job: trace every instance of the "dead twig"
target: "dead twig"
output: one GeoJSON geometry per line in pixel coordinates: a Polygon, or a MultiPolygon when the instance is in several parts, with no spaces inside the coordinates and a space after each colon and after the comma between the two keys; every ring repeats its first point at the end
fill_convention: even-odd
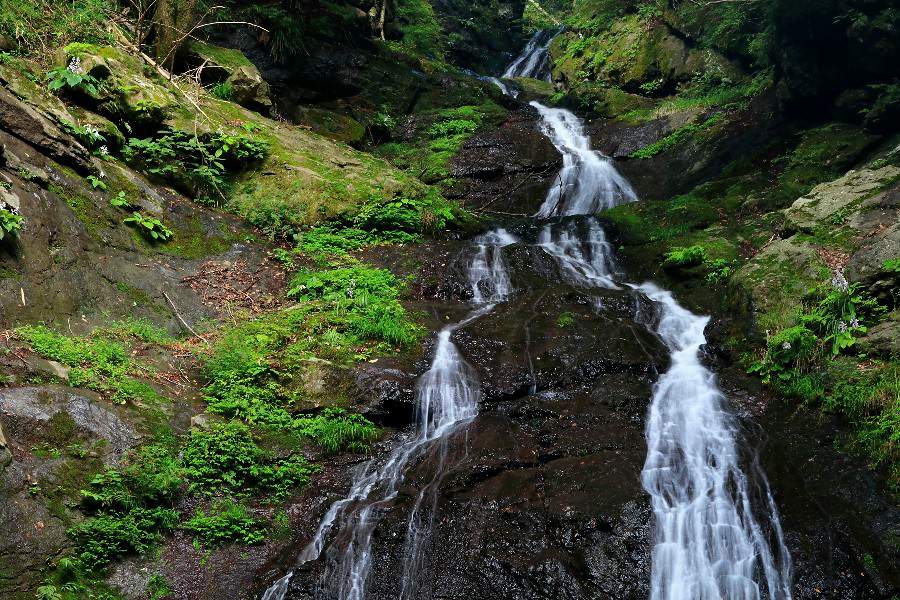
{"type": "Polygon", "coordinates": [[[195,331],[184,319],[181,315],[176,306],[172,300],[167,293],[168,292],[163,291],[163,295],[166,299],[170,305],[173,310],[175,315],[184,327],[191,333],[196,337],[202,340],[208,346],[210,345],[206,338],[195,331]]]}

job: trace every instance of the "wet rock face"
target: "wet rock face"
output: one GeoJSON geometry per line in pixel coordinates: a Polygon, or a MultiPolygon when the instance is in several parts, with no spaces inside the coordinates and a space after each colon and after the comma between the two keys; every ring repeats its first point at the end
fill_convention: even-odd
{"type": "MultiPolygon", "coordinates": [[[[650,509],[638,477],[644,461],[643,419],[657,373],[667,367],[667,352],[642,323],[647,309],[629,292],[580,290],[564,283],[551,258],[531,244],[534,231],[515,231],[525,241],[502,249],[515,292],[488,314],[455,332],[452,339],[480,379],[484,399],[476,420],[449,438],[447,450],[452,467],[432,501],[425,503],[425,518],[434,520],[411,598],[582,599],[646,598],[649,579],[650,509]]],[[[373,561],[366,598],[372,600],[397,599],[403,578],[406,532],[411,506],[435,474],[434,456],[428,452],[411,468],[397,498],[387,503],[373,541],[373,561]]],[[[412,367],[389,364],[364,370],[360,376],[365,382],[380,381],[380,407],[389,412],[399,398],[412,399],[410,374],[426,369],[425,360],[412,367]]],[[[329,598],[321,583],[329,561],[341,552],[339,543],[321,558],[298,569],[291,582],[288,599],[329,598]]]]}
{"type": "Polygon", "coordinates": [[[539,129],[537,112],[529,106],[523,106],[510,112],[508,118],[500,127],[488,131],[476,132],[464,145],[453,161],[450,175],[459,182],[448,195],[464,201],[469,208],[487,212],[496,211],[526,215],[533,214],[541,204],[562,163],[561,156],[539,129]]]}

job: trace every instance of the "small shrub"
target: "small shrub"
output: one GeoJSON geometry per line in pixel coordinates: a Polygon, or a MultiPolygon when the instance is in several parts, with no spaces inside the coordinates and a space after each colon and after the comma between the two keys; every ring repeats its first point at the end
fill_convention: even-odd
{"type": "Polygon", "coordinates": [[[241,496],[256,492],[266,493],[276,501],[281,501],[297,488],[307,484],[312,469],[302,457],[296,456],[277,458],[257,445],[249,428],[244,424],[232,421],[226,424],[215,425],[206,431],[194,429],[183,453],[183,463],[190,482],[190,490],[211,495],[225,493],[241,496]]]}
{"type": "Polygon", "coordinates": [[[123,223],[135,226],[144,237],[154,241],[167,241],[175,234],[157,218],[153,217],[145,217],[142,213],[135,211],[131,216],[124,219],[123,223]]]}
{"type": "Polygon", "coordinates": [[[123,152],[125,159],[154,176],[162,178],[176,187],[201,199],[223,197],[228,184],[229,174],[240,172],[268,156],[269,148],[267,143],[244,134],[230,134],[219,132],[198,136],[181,130],[169,128],[162,131],[156,137],[143,139],[131,138],[123,152]]]}
{"type": "Polygon", "coordinates": [[[158,543],[161,533],[171,531],[179,519],[178,511],[165,508],[137,508],[121,514],[105,513],[86,520],[70,528],[68,533],[75,541],[79,548],[78,560],[89,570],[101,569],[112,560],[132,554],[144,554],[158,543]]]}
{"type": "Polygon", "coordinates": [[[704,247],[697,245],[687,247],[676,247],[665,254],[663,265],[664,267],[679,268],[688,268],[701,265],[706,258],[706,251],[704,247]]]}
{"type": "Polygon", "coordinates": [[[128,208],[131,206],[129,201],[126,196],[124,191],[120,191],[117,195],[110,199],[110,205],[116,208],[128,208]]]}
{"type": "Polygon", "coordinates": [[[232,101],[234,97],[232,85],[226,82],[222,82],[215,85],[210,89],[210,93],[214,96],[225,101],[232,101]]]}
{"type": "Polygon", "coordinates": [[[575,317],[574,313],[570,312],[565,312],[560,315],[557,320],[557,325],[562,328],[567,328],[573,326],[575,323],[575,317]]]}
{"type": "Polygon", "coordinates": [[[292,428],[301,435],[309,438],[329,452],[334,453],[342,450],[365,451],[378,435],[378,429],[373,423],[361,415],[348,413],[342,409],[329,408],[324,410],[319,414],[311,417],[301,417],[293,421],[292,428]]]}
{"type": "Polygon", "coordinates": [[[17,236],[25,220],[23,216],[6,209],[0,209],[0,240],[1,240],[8,236],[17,236]]]}
{"type": "Polygon", "coordinates": [[[85,72],[78,57],[72,57],[66,67],[60,67],[47,72],[46,79],[49,89],[54,92],[64,91],[73,92],[80,92],[96,98],[99,93],[100,83],[96,78],[85,72]]]}
{"type": "Polygon", "coordinates": [[[199,508],[191,518],[183,524],[181,528],[195,535],[195,546],[220,546],[227,543],[235,542],[249,545],[262,543],[266,538],[264,528],[259,520],[252,516],[246,506],[227,499],[214,505],[209,513],[199,508]]]}

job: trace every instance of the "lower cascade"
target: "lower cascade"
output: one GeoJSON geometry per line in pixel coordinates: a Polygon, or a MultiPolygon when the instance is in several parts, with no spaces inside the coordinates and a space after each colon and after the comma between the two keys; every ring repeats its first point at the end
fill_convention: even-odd
{"type": "Polygon", "coordinates": [[[713,375],[700,361],[700,348],[706,343],[704,331],[709,319],[692,314],[677,303],[670,292],[647,283],[636,288],[655,303],[660,310],[655,330],[671,352],[672,364],[656,385],[646,424],[648,454],[641,477],[644,489],[650,494],[656,520],[651,591],[653,600],[750,600],[762,597],[757,577],[761,573],[766,583],[769,598],[789,599],[791,561],[783,540],[779,519],[770,493],[765,489],[766,510],[774,538],[774,553],[762,528],[755,518],[746,476],[739,466],[736,429],[733,417],[726,412],[713,375]]]}
{"type": "MultiPolygon", "coordinates": [[[[611,160],[592,150],[581,120],[568,110],[531,103],[542,119],[541,130],[563,155],[563,167],[536,216],[540,226],[534,247],[552,257],[562,281],[583,290],[631,290],[651,301],[657,314],[647,320],[671,354],[671,366],[656,383],[646,421],[647,458],[640,477],[644,490],[649,494],[655,520],[650,589],[652,600],[791,600],[791,560],[783,539],[778,513],[764,476],[760,476],[762,491],[754,496],[740,462],[738,429],[711,372],[700,362],[708,317],[695,315],[678,304],[670,293],[648,282],[638,286],[623,280],[615,265],[613,249],[595,212],[638,199],[627,180],[616,170],[611,160]]],[[[455,439],[476,416],[481,393],[480,381],[451,340],[453,332],[487,315],[514,290],[503,255],[504,247],[523,242],[504,229],[496,229],[473,239],[466,275],[474,307],[466,318],[439,331],[432,365],[421,377],[416,388],[417,416],[415,433],[386,456],[360,465],[348,495],[330,506],[313,539],[299,555],[298,565],[326,556],[328,569],[321,584],[323,597],[345,600],[364,600],[371,566],[373,533],[383,513],[397,495],[411,462],[426,454],[435,458],[430,481],[419,490],[408,516],[399,599],[421,598],[419,575],[437,509],[441,482],[456,463],[451,452],[461,440],[455,439]]],[[[266,590],[261,600],[284,600],[291,580],[291,571],[266,590]]],[[[603,310],[598,298],[594,308],[603,310]]]]}
{"type": "MultiPolygon", "coordinates": [[[[487,314],[511,292],[511,284],[500,249],[517,241],[503,229],[480,236],[475,242],[475,255],[468,268],[475,308],[461,321],[438,332],[436,349],[430,368],[419,380],[416,391],[417,425],[414,435],[394,449],[380,466],[373,460],[361,465],[354,477],[350,492],[346,497],[332,504],[322,521],[313,539],[299,555],[297,562],[303,564],[317,559],[326,551],[329,567],[323,586],[328,596],[348,600],[363,600],[372,557],[372,536],[379,519],[379,512],[396,497],[410,463],[427,452],[435,453],[437,468],[431,482],[421,490],[409,517],[401,598],[416,599],[416,577],[423,543],[427,538],[434,512],[424,502],[429,498],[436,502],[439,485],[449,466],[450,438],[477,414],[480,395],[480,383],[451,340],[454,331],[487,314]],[[338,534],[334,544],[326,550],[326,543],[334,530],[338,534]]],[[[263,593],[262,600],[284,600],[293,572],[289,572],[263,593]]]]}

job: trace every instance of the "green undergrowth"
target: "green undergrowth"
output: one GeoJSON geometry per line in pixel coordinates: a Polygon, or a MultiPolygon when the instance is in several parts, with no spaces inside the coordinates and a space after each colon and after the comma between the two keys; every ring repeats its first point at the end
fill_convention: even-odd
{"type": "Polygon", "coordinates": [[[760,375],[763,381],[785,396],[839,415],[849,421],[853,429],[848,440],[848,447],[868,457],[874,466],[884,465],[888,472],[888,481],[893,488],[900,489],[900,452],[897,445],[900,440],[900,363],[895,359],[870,358],[856,350],[858,339],[883,318],[887,309],[866,293],[859,284],[849,285],[838,275],[832,285],[819,288],[802,299],[789,322],[768,337],[764,354],[749,366],[749,371],[760,375]]]}
{"type": "Polygon", "coordinates": [[[151,138],[131,138],[122,153],[126,161],[150,174],[174,185],[182,191],[206,202],[219,203],[227,199],[232,176],[264,160],[269,151],[268,142],[255,138],[248,132],[229,134],[218,132],[199,135],[168,127],[151,138]]]}
{"type": "Polygon", "coordinates": [[[676,147],[681,146],[693,141],[703,143],[703,136],[717,125],[722,123],[725,117],[720,112],[698,123],[690,123],[681,127],[669,135],[652,144],[639,149],[630,154],[630,158],[646,159],[651,158],[661,153],[676,147]]]}
{"type": "Polygon", "coordinates": [[[230,543],[237,543],[245,545],[252,545],[264,542],[268,538],[265,523],[253,515],[245,505],[231,500],[224,500],[214,504],[207,510],[198,507],[193,515],[180,527],[194,535],[194,545],[198,550],[204,547],[219,546],[230,543]]]}
{"type": "Polygon", "coordinates": [[[162,397],[148,384],[141,380],[152,376],[153,369],[133,359],[129,345],[139,342],[158,344],[167,344],[171,339],[168,334],[146,321],[132,320],[116,323],[109,327],[98,329],[88,336],[66,336],[43,325],[18,327],[15,331],[17,337],[28,345],[36,354],[69,367],[68,380],[71,385],[95,390],[117,403],[135,402],[154,403],[161,401],[162,397]]]}
{"type": "Polygon", "coordinates": [[[25,0],[18,2],[7,1],[0,3],[0,33],[10,39],[15,41],[20,52],[42,61],[50,59],[56,49],[63,47],[72,41],[99,43],[110,43],[113,37],[110,31],[97,25],[105,22],[117,9],[116,4],[108,0],[74,0],[62,3],[55,0],[25,0]]]}
{"type": "Polygon", "coordinates": [[[451,160],[459,151],[463,144],[482,125],[501,120],[507,111],[490,101],[484,104],[464,106],[427,111],[416,115],[416,130],[414,140],[410,142],[390,142],[374,148],[375,154],[386,159],[396,166],[408,171],[422,180],[429,183],[446,182],[450,177],[449,165],[451,160]]]}
{"type": "Polygon", "coordinates": [[[238,324],[221,334],[205,361],[205,371],[210,381],[204,391],[209,411],[307,439],[332,452],[345,449],[361,450],[377,436],[377,428],[360,417],[335,408],[312,416],[306,412],[311,403],[303,376],[321,360],[338,367],[414,345],[421,339],[423,329],[412,321],[400,301],[404,283],[388,271],[357,264],[352,266],[300,271],[291,282],[290,296],[299,301],[294,306],[262,315],[249,322],[238,324]]]}

